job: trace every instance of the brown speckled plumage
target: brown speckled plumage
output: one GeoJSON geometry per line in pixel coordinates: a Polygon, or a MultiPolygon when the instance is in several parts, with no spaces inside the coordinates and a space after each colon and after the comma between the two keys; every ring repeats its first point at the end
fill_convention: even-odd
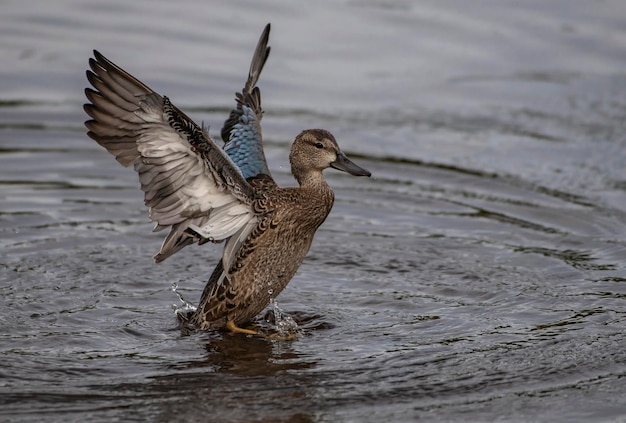
{"type": "Polygon", "coordinates": [[[133,165],[139,176],[151,219],[156,223],[155,230],[171,229],[155,259],[159,263],[189,244],[225,241],[224,251],[204,290],[198,308],[189,318],[189,324],[198,329],[219,329],[248,322],[282,291],[297,271],[309,249],[315,232],[327,217],[333,205],[335,196],[323,177],[322,170],[332,167],[360,176],[370,176],[369,172],[352,163],[340,150],[332,134],[322,129],[305,130],[296,137],[289,156],[293,175],[300,185],[296,188],[279,188],[269,173],[263,152],[260,123],[262,116],[260,92],[256,83],[270,51],[268,44],[269,24],[259,40],[244,89],[237,96],[237,105],[221,130],[226,146],[219,148],[208,134],[171,103],[97,52],[90,62],[89,80],[95,90],[88,88],[86,94],[91,103],[85,105],[85,111],[93,118],[87,122],[88,135],[109,151],[124,166],[133,165]]]}
{"type": "Polygon", "coordinates": [[[222,263],[215,269],[202,295],[199,308],[191,319],[193,326],[203,329],[224,326],[228,320],[232,320],[237,324],[243,324],[255,316],[277,295],[283,290],[296,272],[308,251],[316,231],[326,218],[332,207],[334,200],[333,192],[322,179],[319,186],[294,188],[274,188],[268,191],[260,191],[260,196],[265,199],[261,219],[239,250],[226,278],[220,283],[211,283],[219,278],[222,272],[222,263]]]}

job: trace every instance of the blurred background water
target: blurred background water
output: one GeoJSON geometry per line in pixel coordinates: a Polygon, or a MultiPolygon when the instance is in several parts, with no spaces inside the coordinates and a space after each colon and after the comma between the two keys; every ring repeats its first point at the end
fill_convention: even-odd
{"type": "Polygon", "coordinates": [[[383,421],[626,421],[626,313],[626,175],[626,3],[619,1],[415,1],[357,0],[307,2],[101,1],[39,1],[0,4],[0,420],[13,422],[44,421],[376,422],[383,421]],[[221,252],[221,245],[188,248],[159,266],[151,263],[164,235],[152,233],[134,171],[123,168],[85,134],[83,105],[86,63],[94,47],[217,133],[233,104],[234,92],[242,87],[257,38],[266,22],[272,22],[271,55],[260,82],[266,114],[263,122],[267,155],[274,177],[283,185],[293,185],[287,161],[290,142],[303,128],[320,127],[333,132],[346,153],[374,174],[368,181],[327,170],[338,200],[298,274],[277,300],[282,310],[298,321],[305,334],[295,341],[276,341],[219,333],[181,334],[172,311],[180,302],[170,287],[175,282],[185,298],[194,304],[221,252]]]}

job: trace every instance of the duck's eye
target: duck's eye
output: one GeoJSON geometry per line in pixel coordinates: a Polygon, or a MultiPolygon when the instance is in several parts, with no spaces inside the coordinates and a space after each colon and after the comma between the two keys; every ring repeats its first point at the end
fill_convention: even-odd
{"type": "Polygon", "coordinates": [[[320,149],[324,148],[324,144],[320,142],[316,142],[318,143],[315,143],[315,147],[319,149],[320,149]]]}

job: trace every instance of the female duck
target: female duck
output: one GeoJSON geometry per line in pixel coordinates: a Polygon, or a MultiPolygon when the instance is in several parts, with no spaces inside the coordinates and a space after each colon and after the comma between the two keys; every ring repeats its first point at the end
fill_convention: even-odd
{"type": "Polygon", "coordinates": [[[327,131],[319,129],[304,130],[295,138],[290,155],[291,170],[300,186],[296,188],[281,188],[272,180],[263,152],[260,122],[263,114],[257,80],[270,52],[268,42],[270,27],[268,23],[257,45],[244,89],[235,95],[237,103],[222,129],[222,137],[227,143],[220,149],[207,133],[169,101],[95,51],[86,76],[93,87],[85,90],[89,103],[83,107],[92,119],[87,121],[88,135],[111,153],[124,166],[133,165],[138,174],[151,220],[157,223],[154,230],[171,229],[154,261],[159,263],[189,244],[225,241],[224,251],[205,288],[198,307],[189,318],[189,324],[198,329],[227,329],[245,333],[255,332],[238,327],[249,321],[269,304],[271,298],[281,292],[296,272],[308,251],[317,228],[323,223],[333,206],[334,194],[324,179],[322,170],[331,167],[359,176],[371,176],[369,172],[350,161],[340,150],[333,136],[327,131]]]}

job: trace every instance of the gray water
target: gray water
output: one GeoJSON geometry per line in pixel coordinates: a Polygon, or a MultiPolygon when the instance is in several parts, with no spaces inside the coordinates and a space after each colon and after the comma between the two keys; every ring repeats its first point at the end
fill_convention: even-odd
{"type": "Polygon", "coordinates": [[[619,1],[406,1],[364,0],[303,2],[273,1],[244,2],[40,1],[1,3],[0,9],[0,421],[142,421],[281,422],[536,421],[557,422],[626,421],[626,174],[626,3],[619,1]],[[85,135],[83,105],[87,61],[95,47],[217,133],[244,81],[256,40],[266,22],[272,22],[272,54],[260,82],[265,109],[264,130],[269,165],[281,185],[294,185],[287,162],[289,144],[302,128],[329,128],[349,156],[374,173],[371,179],[355,178],[329,169],[326,175],[338,198],[298,274],[277,300],[281,310],[297,321],[303,334],[297,340],[281,341],[220,333],[180,333],[173,310],[181,304],[172,287],[194,304],[221,252],[220,244],[189,247],[159,266],[151,262],[164,236],[152,233],[134,171],[124,168],[85,135]]]}

